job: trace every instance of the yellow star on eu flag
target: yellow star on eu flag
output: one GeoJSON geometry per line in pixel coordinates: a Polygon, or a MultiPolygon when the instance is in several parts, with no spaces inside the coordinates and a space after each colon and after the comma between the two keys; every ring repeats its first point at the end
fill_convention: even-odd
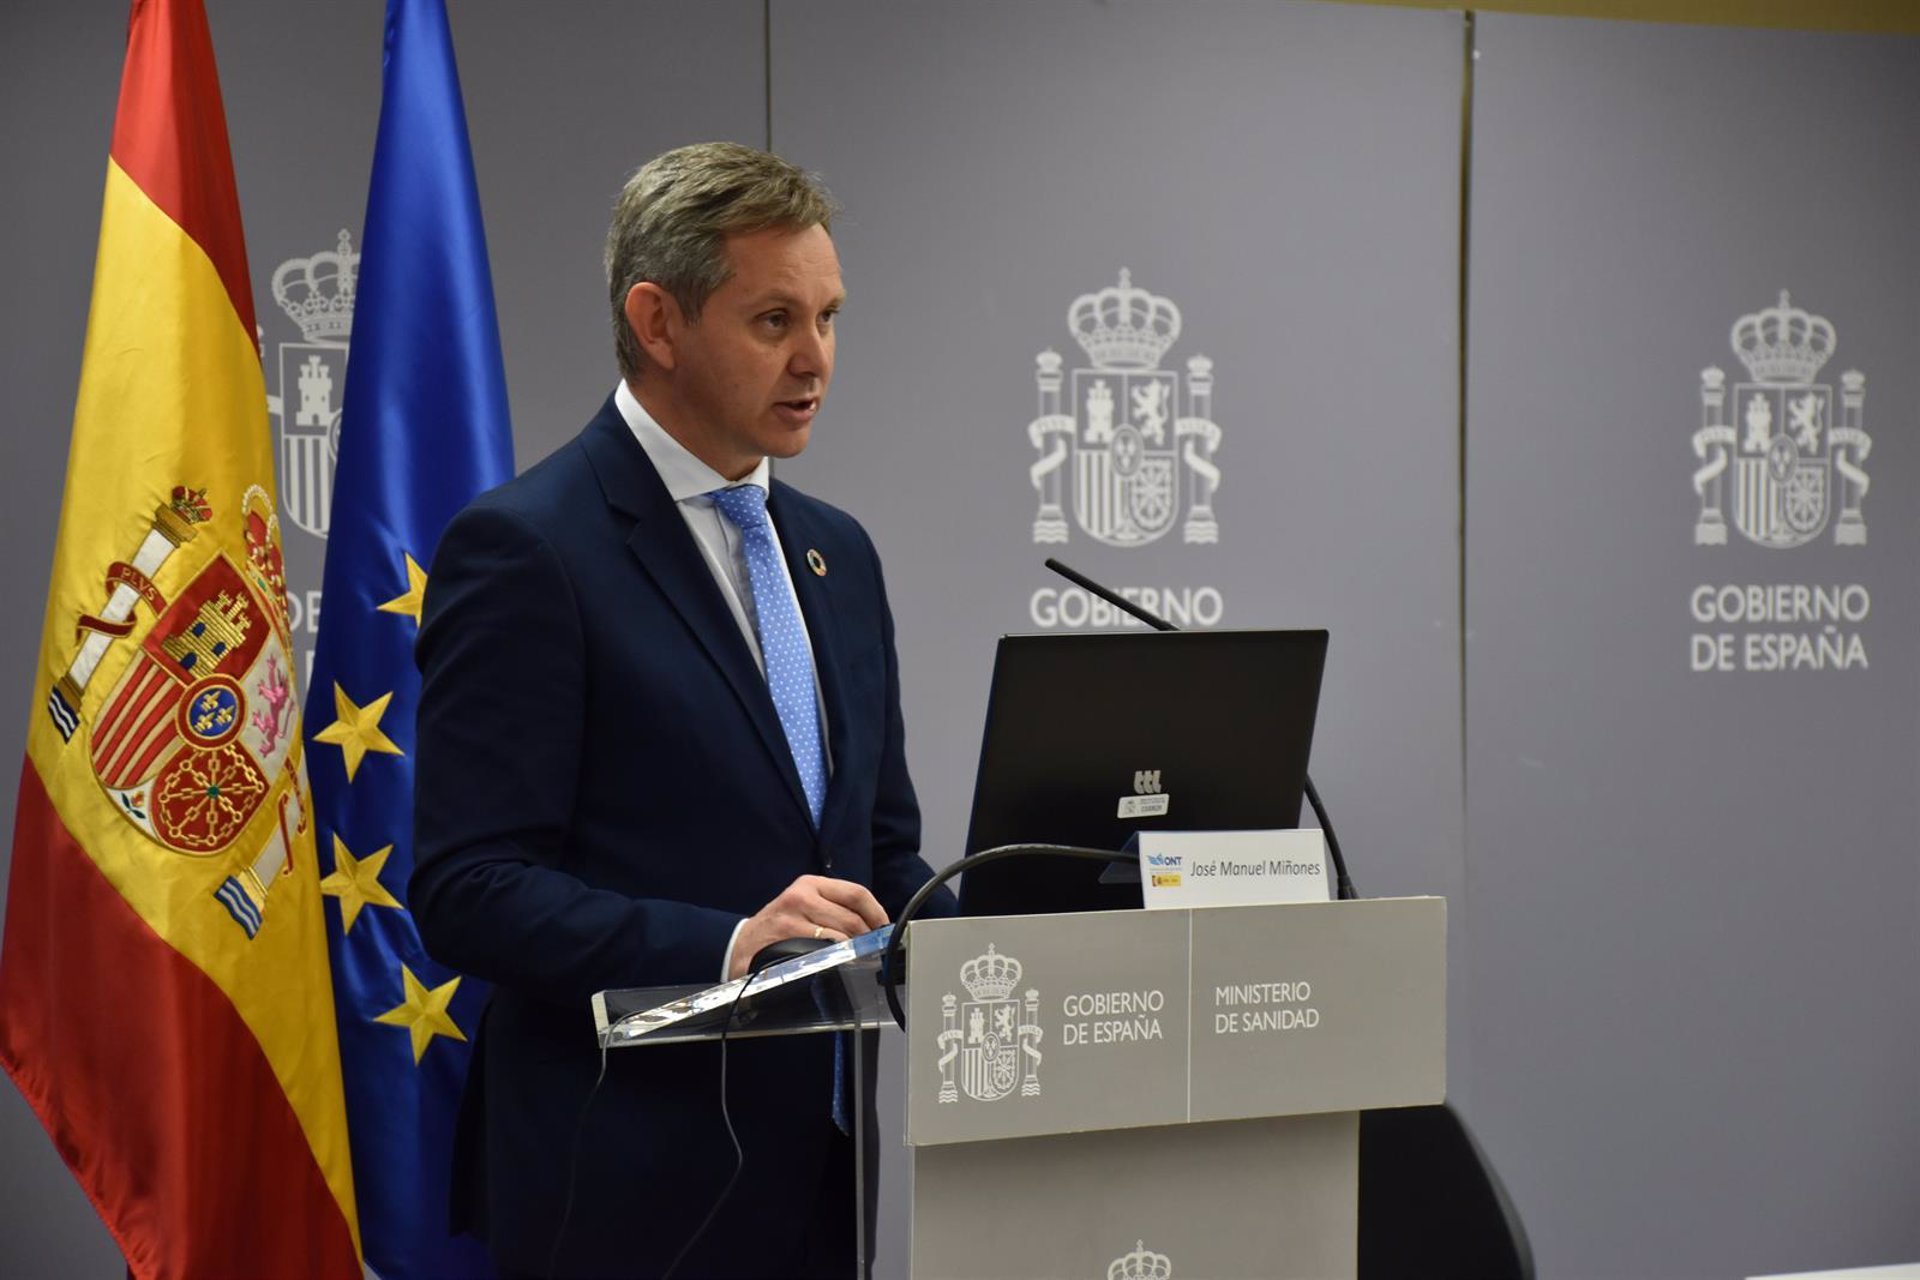
{"type": "Polygon", "coordinates": [[[428,576],[410,554],[403,551],[408,587],[402,595],[377,606],[378,611],[402,614],[411,617],[418,626],[421,620],[424,594],[428,576]]]}
{"type": "Polygon", "coordinates": [[[389,691],[364,706],[355,705],[336,681],[334,691],[337,720],[314,734],[314,741],[341,746],[348,780],[352,781],[363,758],[370,751],[398,755],[405,754],[378,726],[393,695],[389,691]]]}
{"type": "Polygon", "coordinates": [[[343,933],[349,933],[361,908],[372,905],[403,909],[401,905],[378,879],[394,846],[388,845],[362,859],[356,859],[336,833],[332,839],[336,869],[323,879],[320,886],[323,893],[340,898],[343,933]]]}
{"type": "Polygon", "coordinates": [[[405,997],[402,1004],[376,1017],[375,1021],[385,1024],[406,1027],[410,1033],[414,1062],[418,1064],[433,1037],[439,1035],[462,1041],[467,1040],[447,1011],[461,980],[458,976],[439,986],[428,989],[404,963],[402,969],[405,997]]]}

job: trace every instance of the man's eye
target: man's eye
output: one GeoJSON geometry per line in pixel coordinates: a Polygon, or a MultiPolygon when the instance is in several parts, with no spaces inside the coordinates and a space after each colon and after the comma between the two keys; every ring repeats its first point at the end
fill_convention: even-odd
{"type": "Polygon", "coordinates": [[[774,330],[784,329],[788,323],[788,315],[783,310],[766,314],[761,317],[762,323],[774,330]]]}

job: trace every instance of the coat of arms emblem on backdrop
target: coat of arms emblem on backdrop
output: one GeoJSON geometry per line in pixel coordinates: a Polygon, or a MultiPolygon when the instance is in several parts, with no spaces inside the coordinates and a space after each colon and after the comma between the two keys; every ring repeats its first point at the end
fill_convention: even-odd
{"type": "Polygon", "coordinates": [[[1872,445],[1862,423],[1866,376],[1855,369],[1841,373],[1837,413],[1834,386],[1814,380],[1836,348],[1836,332],[1829,320],[1792,305],[1784,289],[1777,305],[1740,318],[1731,329],[1730,344],[1751,378],[1728,387],[1725,371],[1714,365],[1701,372],[1702,424],[1691,441],[1700,465],[1692,481],[1701,505],[1694,538],[1696,545],[1726,545],[1728,505],[1734,527],[1752,543],[1777,550],[1799,546],[1818,538],[1831,520],[1835,545],[1865,545],[1867,529],[1860,509],[1870,483],[1863,466],[1872,445]]]}
{"type": "Polygon", "coordinates": [[[1212,502],[1222,474],[1214,459],[1222,430],[1211,420],[1212,360],[1198,354],[1186,361],[1186,377],[1158,366],[1181,332],[1181,312],[1170,300],[1135,286],[1123,268],[1117,284],[1077,298],[1069,309],[1068,327],[1092,364],[1064,372],[1062,355],[1049,349],[1035,357],[1040,413],[1028,426],[1029,440],[1040,456],[1029,470],[1039,501],[1032,533],[1035,543],[1064,543],[1070,538],[1065,509],[1070,498],[1075,523],[1091,538],[1116,547],[1142,546],[1166,535],[1186,512],[1181,534],[1187,543],[1215,543],[1219,535],[1212,502]]]}
{"type": "Polygon", "coordinates": [[[326,538],[330,525],[331,494],[360,255],[353,250],[349,231],[339,231],[335,249],[281,262],[270,279],[274,301],[299,326],[303,341],[278,344],[279,394],[268,396],[269,413],[279,421],[281,442],[280,493],[283,510],[291,523],[317,537],[326,538]]]}

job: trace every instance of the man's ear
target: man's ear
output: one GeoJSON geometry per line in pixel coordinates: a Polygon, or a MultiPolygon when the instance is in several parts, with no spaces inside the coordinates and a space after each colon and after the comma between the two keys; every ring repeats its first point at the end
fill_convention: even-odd
{"type": "Polygon", "coordinates": [[[675,339],[684,322],[678,303],[672,295],[655,283],[643,281],[632,286],[626,296],[623,309],[626,320],[640,348],[653,366],[668,370],[675,368],[675,339]]]}

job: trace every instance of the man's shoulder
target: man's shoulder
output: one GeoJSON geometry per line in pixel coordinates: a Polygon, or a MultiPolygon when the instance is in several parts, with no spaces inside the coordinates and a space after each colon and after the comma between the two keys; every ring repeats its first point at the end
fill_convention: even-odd
{"type": "Polygon", "coordinates": [[[476,496],[458,518],[483,519],[502,516],[544,534],[577,526],[586,504],[601,496],[601,488],[589,447],[595,435],[605,433],[598,415],[585,428],[515,477],[476,496]]]}
{"type": "Polygon", "coordinates": [[[592,484],[592,471],[587,461],[580,436],[576,435],[519,474],[499,485],[476,496],[470,504],[470,509],[491,511],[516,516],[537,524],[577,503],[581,487],[592,484]]]}

